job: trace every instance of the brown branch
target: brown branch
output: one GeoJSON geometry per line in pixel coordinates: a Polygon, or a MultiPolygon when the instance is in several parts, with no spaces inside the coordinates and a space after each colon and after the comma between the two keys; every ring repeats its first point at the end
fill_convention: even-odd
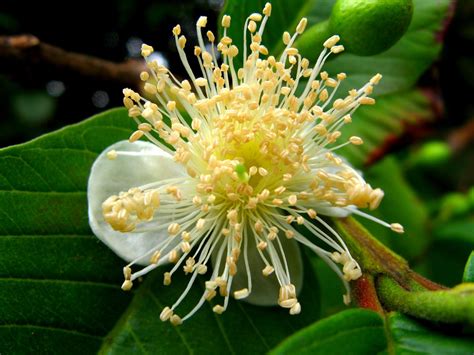
{"type": "Polygon", "coordinates": [[[464,149],[474,142],[474,118],[472,118],[462,126],[452,131],[448,136],[448,143],[454,152],[458,152],[464,149]]]}
{"type": "Polygon", "coordinates": [[[36,36],[25,34],[27,35],[5,36],[0,36],[0,59],[17,60],[34,64],[39,63],[53,65],[59,69],[72,72],[78,75],[95,79],[111,81],[128,85],[137,86],[139,81],[139,73],[146,69],[145,62],[133,59],[118,63],[74,52],[70,52],[55,46],[42,42],[36,36]]]}

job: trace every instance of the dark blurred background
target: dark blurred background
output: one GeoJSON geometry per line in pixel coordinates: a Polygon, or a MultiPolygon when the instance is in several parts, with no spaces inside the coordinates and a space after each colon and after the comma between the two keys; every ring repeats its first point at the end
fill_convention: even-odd
{"type": "Polygon", "coordinates": [[[179,22],[190,42],[194,42],[195,22],[200,15],[208,15],[208,27],[215,28],[218,13],[223,4],[223,0],[182,0],[178,1],[150,0],[119,0],[66,2],[38,1],[19,1],[1,0],[0,5],[0,52],[0,147],[24,142],[47,132],[81,120],[107,109],[122,105],[122,89],[127,84],[122,81],[87,76],[41,60],[37,49],[22,50],[20,55],[11,55],[11,41],[6,36],[29,34],[33,35],[43,42],[70,52],[76,52],[116,62],[123,62],[132,58],[140,59],[140,47],[143,42],[152,45],[158,53],[158,60],[170,65],[179,76],[182,66],[173,64],[179,61],[170,29],[179,22]]]}

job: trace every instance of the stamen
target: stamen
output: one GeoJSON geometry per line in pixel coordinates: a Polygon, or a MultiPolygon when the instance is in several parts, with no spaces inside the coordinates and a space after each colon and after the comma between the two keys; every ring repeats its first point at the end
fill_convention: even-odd
{"type": "MultiPolygon", "coordinates": [[[[166,68],[148,59],[147,70],[140,73],[144,91],[153,98],[152,102],[130,89],[124,89],[124,104],[137,127],[128,140],[133,143],[144,137],[173,156],[174,161],[183,166],[188,175],[180,178],[158,181],[111,196],[102,204],[104,219],[114,229],[125,233],[158,231],[170,235],[124,268],[123,290],[130,290],[134,280],[166,261],[176,263],[163,277],[163,285],[171,285],[173,273],[182,270],[190,277],[186,288],[175,303],[161,312],[160,319],[178,325],[193,315],[208,300],[221,296],[225,300],[212,308],[218,315],[226,311],[231,294],[236,300],[248,297],[252,291],[252,252],[257,252],[263,263],[262,276],[274,275],[280,287],[278,303],[292,315],[299,314],[301,310],[286,257],[283,238],[292,239],[307,246],[328,263],[341,279],[346,290],[343,302],[350,303],[349,282],[363,275],[360,267],[337,232],[316,213],[336,209],[360,215],[402,234],[404,228],[398,223],[389,224],[362,212],[357,208],[377,208],[383,197],[382,190],[373,188],[365,182],[358,172],[336,154],[337,150],[349,144],[359,145],[363,143],[362,137],[353,136],[343,143],[335,143],[340,139],[342,127],[351,122],[353,112],[361,105],[372,105],[376,101],[369,96],[382,77],[379,73],[360,89],[351,90],[346,97],[337,98],[339,87],[346,74],[340,73],[333,77],[321,69],[328,57],[344,50],[337,35],[326,40],[320,54],[312,67],[309,60],[303,57],[295,45],[297,37],[305,31],[307,18],[301,19],[292,35],[286,31],[282,37],[285,47],[279,60],[272,56],[265,45],[263,33],[271,12],[271,4],[267,3],[261,13],[253,13],[246,19],[243,30],[243,67],[237,68],[233,62],[239,51],[227,31],[231,24],[231,16],[222,16],[223,37],[217,40],[213,32],[203,30],[207,25],[207,17],[201,16],[196,23],[198,44],[193,49],[200,73],[194,73],[184,51],[187,41],[178,24],[172,30],[178,52],[189,79],[179,80],[166,68]],[[198,276],[207,274],[211,255],[215,266],[205,282],[206,289],[193,309],[182,318],[174,313],[188,293],[198,276]],[[233,278],[239,271],[247,275],[247,287],[237,290],[232,289],[233,278]],[[316,245],[299,232],[301,228],[321,240],[328,250],[316,245]],[[132,274],[130,266],[147,259],[150,264],[132,274]],[[238,259],[243,256],[245,267],[238,268],[238,259]],[[303,79],[307,82],[301,92],[297,91],[303,79]]],[[[111,160],[146,156],[151,159],[160,154],[109,150],[106,155],[111,160]]],[[[142,55],[147,59],[153,52],[152,46],[142,45],[142,55]]]]}

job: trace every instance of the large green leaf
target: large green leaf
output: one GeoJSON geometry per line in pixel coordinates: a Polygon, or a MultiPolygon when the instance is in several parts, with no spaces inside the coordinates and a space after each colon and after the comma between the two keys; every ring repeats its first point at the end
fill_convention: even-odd
{"type": "MultiPolygon", "coordinates": [[[[171,354],[182,353],[205,354],[220,354],[224,353],[235,354],[265,353],[298,329],[311,323],[319,318],[319,288],[310,266],[306,262],[305,269],[305,276],[302,293],[299,298],[303,312],[297,316],[289,316],[288,311],[278,307],[257,307],[241,302],[231,302],[227,311],[220,316],[213,313],[211,304],[204,305],[200,311],[178,328],[159,321],[159,315],[164,306],[169,305],[178,298],[187,283],[187,278],[178,278],[168,287],[164,287],[162,281],[162,272],[156,271],[153,276],[149,275],[121,320],[105,340],[101,350],[101,354],[145,354],[150,353],[171,354]]],[[[195,284],[182,304],[182,308],[190,310],[199,299],[205,288],[195,284]]]]}
{"type": "Polygon", "coordinates": [[[352,354],[357,355],[382,353],[399,354],[472,354],[474,350],[474,340],[467,335],[463,336],[458,330],[442,329],[438,326],[427,323],[422,323],[396,312],[387,314],[385,326],[383,320],[378,314],[368,310],[359,309],[345,311],[315,323],[303,329],[287,339],[270,353],[275,354],[352,354]]]}
{"type": "Polygon", "coordinates": [[[26,353],[67,350],[71,353],[92,352],[100,346],[102,337],[107,334],[127,305],[130,298],[119,289],[121,278],[121,262],[91,234],[88,225],[86,191],[89,169],[96,156],[111,143],[127,137],[132,127],[124,110],[114,110],[24,144],[0,150],[0,257],[0,298],[2,302],[0,309],[0,353],[26,353]]]}
{"type": "Polygon", "coordinates": [[[345,311],[315,323],[290,337],[272,351],[271,354],[357,354],[375,354],[386,349],[386,341],[383,322],[382,318],[375,312],[361,309],[345,311]]]}
{"type": "Polygon", "coordinates": [[[425,325],[408,317],[398,313],[393,313],[388,315],[387,321],[391,336],[390,347],[393,353],[400,354],[447,354],[466,355],[474,353],[474,340],[470,337],[457,334],[450,334],[446,332],[442,332],[427,324],[425,325]]]}

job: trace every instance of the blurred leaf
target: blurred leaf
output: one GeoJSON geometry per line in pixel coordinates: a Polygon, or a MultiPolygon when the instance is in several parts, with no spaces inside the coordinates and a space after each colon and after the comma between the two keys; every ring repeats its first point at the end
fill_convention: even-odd
{"type": "Polygon", "coordinates": [[[389,314],[387,322],[391,333],[391,342],[390,346],[393,352],[397,354],[457,354],[455,355],[472,354],[474,351],[474,340],[466,336],[452,335],[433,329],[399,313],[389,314]]]}
{"type": "Polygon", "coordinates": [[[291,336],[273,350],[270,354],[355,354],[375,354],[386,349],[386,342],[383,321],[381,317],[376,313],[368,310],[356,309],[345,311],[315,323],[291,336]]]}
{"type": "MultiPolygon", "coordinates": [[[[162,272],[158,271],[148,277],[137,293],[129,308],[117,325],[104,341],[100,354],[119,354],[154,353],[167,354],[186,353],[203,354],[236,353],[240,354],[265,353],[295,331],[319,318],[319,286],[309,265],[305,265],[305,278],[302,292],[299,297],[302,308],[301,315],[290,316],[287,310],[277,307],[261,307],[253,306],[241,301],[230,300],[229,308],[221,315],[216,315],[212,310],[212,304],[206,303],[192,318],[178,327],[174,327],[168,322],[164,323],[160,321],[159,316],[163,308],[178,298],[188,282],[188,277],[176,278],[170,287],[163,286],[162,272]]],[[[181,307],[191,310],[202,295],[204,288],[203,284],[193,286],[181,307]]]]}
{"type": "Polygon", "coordinates": [[[12,103],[14,112],[21,122],[23,124],[30,126],[35,126],[44,125],[46,121],[52,117],[56,108],[56,100],[46,93],[41,91],[35,92],[24,92],[13,97],[13,101],[12,103]]]}
{"type": "Polygon", "coordinates": [[[432,119],[435,114],[432,103],[427,95],[418,89],[411,90],[390,95],[385,95],[379,98],[374,106],[364,106],[359,108],[354,115],[352,123],[346,126],[341,130],[342,136],[341,140],[345,140],[354,135],[359,136],[364,140],[364,144],[360,146],[349,145],[340,150],[340,154],[347,158],[354,165],[359,166],[372,163],[385,155],[390,149],[393,143],[404,133],[412,127],[425,124],[432,119]]]}
{"type": "Polygon", "coordinates": [[[345,292],[344,288],[337,274],[330,268],[326,262],[312,252],[305,252],[310,261],[312,267],[317,276],[318,282],[320,286],[319,289],[319,295],[321,311],[321,317],[327,317],[339,311],[346,310],[347,308],[343,302],[343,298],[342,297],[345,292]]]}
{"type": "Polygon", "coordinates": [[[434,240],[422,262],[415,269],[434,281],[450,286],[460,283],[465,266],[465,262],[474,248],[474,221],[468,219],[461,221],[451,222],[438,226],[433,230],[434,240]]]}
{"type": "Polygon", "coordinates": [[[379,239],[396,252],[408,259],[413,259],[425,252],[430,242],[430,237],[427,232],[428,224],[428,212],[415,193],[405,179],[395,158],[388,157],[368,170],[365,176],[366,180],[374,187],[379,187],[384,191],[385,195],[380,206],[375,210],[370,212],[370,214],[389,223],[396,222],[401,223],[405,229],[405,234],[397,234],[385,227],[365,219],[357,219],[379,239]]]}
{"type": "Polygon", "coordinates": [[[125,110],[112,110],[81,123],[44,136],[28,143],[0,150],[0,251],[0,297],[2,304],[0,311],[0,353],[23,353],[48,352],[91,353],[100,347],[101,339],[113,326],[129,302],[129,297],[120,290],[122,263],[92,235],[88,227],[86,189],[89,169],[96,156],[106,147],[117,140],[127,138],[133,126],[125,110]]]}
{"type": "Polygon", "coordinates": [[[463,282],[474,282],[474,251],[472,251],[469,257],[465,266],[463,277],[463,282]]]}

